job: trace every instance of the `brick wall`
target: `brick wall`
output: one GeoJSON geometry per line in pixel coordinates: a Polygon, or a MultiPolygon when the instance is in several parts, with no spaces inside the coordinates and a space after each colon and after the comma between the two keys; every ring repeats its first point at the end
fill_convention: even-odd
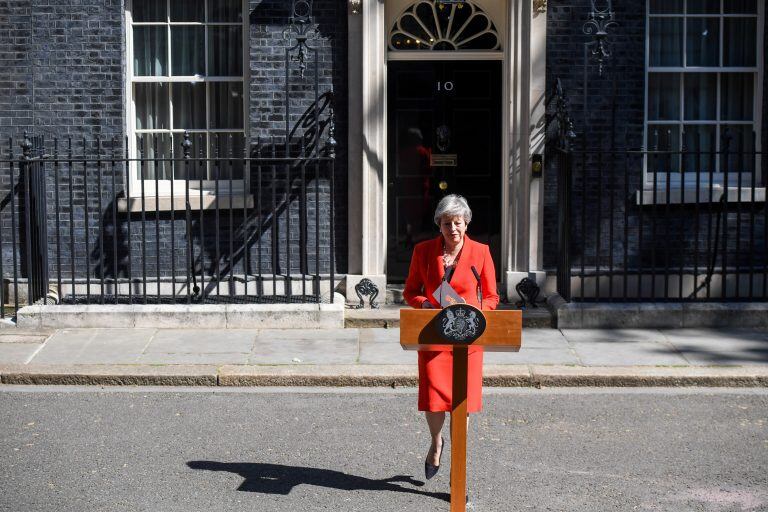
{"type": "MultiPolygon", "coordinates": [[[[330,107],[322,96],[332,91],[336,122],[335,140],[342,141],[347,140],[347,13],[345,3],[332,0],[315,1],[313,5],[314,24],[312,28],[316,34],[307,42],[311,50],[306,52],[303,78],[296,50],[290,50],[288,84],[290,104],[286,111],[286,52],[297,44],[295,33],[285,33],[290,3],[280,0],[251,1],[250,26],[250,49],[251,70],[249,123],[253,139],[261,144],[263,154],[271,154],[272,136],[277,138],[278,152],[282,151],[287,119],[290,130],[312,120],[316,104],[319,117],[323,123],[327,120],[330,107]]],[[[301,182],[311,203],[306,214],[310,220],[316,217],[327,219],[330,214],[330,182],[326,174],[315,180],[312,167],[305,170],[306,179],[301,180],[301,169],[296,169],[290,179],[281,170],[276,175],[278,196],[285,194],[286,187],[291,186],[293,198],[277,217],[279,244],[284,246],[286,236],[296,243],[305,244],[313,255],[318,253],[315,239],[301,240],[299,229],[301,182]],[[319,202],[315,204],[315,187],[319,187],[319,202]]],[[[335,166],[334,198],[335,254],[338,269],[346,272],[347,262],[347,187],[346,183],[347,167],[343,153],[339,153],[335,166]]],[[[308,148],[294,148],[293,153],[312,154],[311,148],[312,134],[299,127],[291,138],[292,145],[300,145],[303,138],[308,148]]],[[[328,233],[320,241],[319,253],[322,267],[327,269],[330,247],[328,233]]],[[[327,138],[327,126],[320,136],[319,151],[323,148],[327,138]]],[[[271,190],[263,190],[263,203],[270,204],[271,190]]],[[[291,266],[297,268],[298,251],[294,250],[291,266]]],[[[269,245],[272,235],[271,231],[264,234],[263,242],[269,245]]]]}
{"type": "Polygon", "coordinates": [[[0,3],[0,68],[4,71],[0,77],[0,134],[4,141],[17,130],[30,127],[32,123],[32,67],[29,57],[32,42],[31,25],[31,9],[29,1],[9,1],[0,3]]]}
{"type": "MultiPolygon", "coordinates": [[[[124,54],[123,9],[121,0],[89,1],[68,1],[13,0],[0,3],[0,66],[4,70],[0,82],[0,136],[3,156],[7,158],[11,150],[19,154],[22,132],[47,138],[52,151],[52,137],[59,137],[64,148],[68,137],[108,138],[115,137],[120,141],[124,134],[123,62],[124,54]],[[12,136],[14,147],[7,147],[12,136]]],[[[23,243],[15,248],[11,241],[14,221],[11,217],[11,204],[6,200],[0,220],[3,242],[2,253],[5,276],[10,276],[14,253],[24,275],[26,271],[23,237],[26,225],[25,216],[18,210],[23,203],[23,194],[16,194],[16,237],[23,243]]],[[[83,269],[85,263],[84,212],[76,208],[73,216],[75,236],[74,253],[83,258],[76,268],[83,269]]],[[[54,236],[56,215],[68,215],[68,207],[55,210],[52,171],[48,173],[49,195],[49,233],[54,236]]],[[[0,191],[7,200],[12,186],[11,169],[7,163],[0,163],[0,191]]],[[[87,188],[95,205],[100,194],[94,173],[88,175],[87,188]]],[[[17,165],[14,170],[13,184],[23,182],[17,165]]],[[[74,177],[82,183],[86,176],[79,170],[74,177]]],[[[66,220],[58,225],[69,233],[69,224],[66,220]]],[[[99,234],[92,229],[89,234],[95,238],[99,234]]],[[[107,201],[106,192],[101,190],[102,199],[107,201]]],[[[118,172],[118,179],[122,180],[122,173],[118,172]]]]}
{"type": "MultiPolygon", "coordinates": [[[[125,43],[124,8],[122,0],[29,0],[0,2],[0,63],[7,72],[0,79],[0,151],[8,156],[7,137],[15,137],[13,151],[20,154],[19,137],[24,130],[46,137],[46,152],[53,153],[53,137],[59,137],[59,155],[67,155],[70,136],[75,156],[82,153],[82,137],[87,137],[86,154],[96,156],[95,138],[102,139],[102,155],[122,152],[125,133],[125,43]]],[[[128,275],[127,251],[131,252],[131,276],[140,277],[145,267],[148,275],[170,275],[172,257],[178,275],[188,266],[184,249],[187,244],[185,212],[147,213],[144,236],[140,215],[113,217],[114,192],[112,184],[113,170],[118,194],[125,188],[124,167],[103,164],[47,166],[49,186],[48,215],[51,269],[55,271],[60,260],[63,276],[70,276],[73,257],[76,276],[128,275]],[[54,183],[54,173],[58,173],[58,189],[54,183]],[[74,192],[70,202],[70,182],[74,192]]],[[[221,215],[217,241],[213,212],[205,211],[201,225],[199,212],[194,212],[191,231],[197,257],[202,253],[203,266],[213,269],[216,252],[227,255],[232,237],[236,252],[245,246],[245,255],[236,256],[235,272],[241,272],[246,265],[256,274],[260,252],[262,272],[286,271],[285,249],[278,267],[273,268],[271,258],[272,236],[271,200],[273,188],[276,196],[277,241],[283,249],[290,244],[292,272],[299,272],[299,247],[309,247],[309,269],[314,272],[316,255],[320,256],[320,272],[328,272],[330,259],[330,229],[323,232],[318,246],[314,238],[302,238],[299,220],[303,214],[311,221],[331,219],[330,181],[327,166],[322,167],[318,176],[293,168],[289,177],[281,165],[273,182],[269,173],[261,178],[262,212],[251,211],[246,219],[241,212],[221,215]],[[300,208],[302,193],[306,193],[307,209],[300,208]],[[285,202],[286,189],[292,192],[285,202]]],[[[270,136],[285,136],[285,82],[284,49],[296,43],[283,38],[290,14],[286,1],[252,1],[249,10],[250,97],[249,136],[269,155],[270,136]]],[[[336,141],[346,141],[346,7],[335,0],[315,1],[318,36],[309,46],[318,49],[318,89],[321,94],[332,88],[335,95],[336,141]]],[[[337,272],[346,270],[346,161],[340,145],[335,175],[334,233],[337,272]]],[[[314,54],[308,53],[304,80],[299,77],[298,63],[292,61],[289,122],[292,127],[314,102],[314,54]]],[[[5,204],[0,226],[3,230],[3,261],[7,274],[13,254],[10,238],[10,207],[5,204]]],[[[0,163],[0,193],[6,193],[12,188],[8,163],[0,163]]],[[[295,144],[304,133],[300,130],[292,136],[295,144]]],[[[257,194],[257,180],[253,178],[251,192],[257,194]]],[[[327,105],[319,117],[328,119],[327,105]]],[[[16,166],[14,184],[20,180],[16,166]]],[[[326,127],[321,143],[328,137],[326,127]]]]}
{"type": "MultiPolygon", "coordinates": [[[[765,38],[763,48],[764,57],[763,72],[763,103],[762,122],[762,150],[764,154],[768,149],[768,14],[765,22],[764,33],[765,38]]],[[[764,175],[764,185],[768,186],[768,171],[764,175]]]]}
{"type": "Polygon", "coordinates": [[[0,85],[0,133],[5,137],[16,135],[25,129],[42,136],[123,136],[124,116],[123,88],[124,48],[123,9],[121,0],[87,1],[12,1],[0,3],[0,56],[4,70],[8,65],[12,71],[0,85]]]}
{"type": "MultiPolygon", "coordinates": [[[[550,88],[556,78],[561,78],[567,94],[576,131],[575,150],[585,149],[591,153],[584,157],[578,156],[573,160],[572,227],[571,247],[573,265],[580,269],[583,256],[586,269],[598,263],[603,270],[612,264],[615,269],[624,268],[624,251],[628,268],[678,269],[703,266],[710,261],[716,238],[720,239],[717,265],[721,264],[724,253],[728,265],[763,265],[766,257],[765,210],[762,203],[753,208],[743,205],[730,204],[725,215],[718,205],[688,206],[637,206],[633,192],[642,187],[643,159],[638,157],[612,156],[606,151],[613,147],[638,149],[643,145],[645,30],[645,0],[630,0],[613,3],[618,26],[609,30],[613,56],[601,77],[594,62],[587,67],[586,109],[584,103],[584,43],[591,39],[581,31],[590,8],[589,1],[550,0],[548,7],[547,78],[550,88]]],[[[553,142],[548,143],[545,185],[545,268],[553,270],[557,263],[557,160],[553,142]]],[[[768,88],[763,101],[764,113],[768,102],[768,88]]],[[[767,132],[763,127],[763,141],[767,132]]]]}
{"type": "MultiPolygon", "coordinates": [[[[548,3],[547,18],[547,81],[550,91],[557,77],[561,80],[567,97],[577,136],[576,145],[590,149],[607,148],[612,144],[618,147],[641,146],[643,136],[645,24],[644,16],[645,0],[629,0],[614,5],[618,27],[610,29],[613,58],[606,66],[601,77],[595,60],[588,60],[586,85],[584,78],[584,45],[594,39],[582,32],[590,9],[590,0],[567,1],[563,0],[552,0],[548,3]],[[586,107],[584,101],[585,87],[587,92],[586,107]]],[[[545,214],[544,242],[545,268],[554,269],[557,261],[556,243],[557,239],[557,160],[553,151],[554,143],[550,142],[547,148],[547,169],[545,181],[545,214]]],[[[630,184],[636,188],[640,181],[640,176],[633,176],[630,184]]],[[[581,199],[574,197],[575,206],[579,207],[581,199]]]]}

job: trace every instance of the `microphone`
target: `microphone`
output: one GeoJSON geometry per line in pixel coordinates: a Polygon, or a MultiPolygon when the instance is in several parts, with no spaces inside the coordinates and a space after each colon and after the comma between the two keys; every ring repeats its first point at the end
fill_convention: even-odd
{"type": "Polygon", "coordinates": [[[482,292],[482,284],[480,276],[478,272],[475,267],[476,266],[471,266],[471,269],[478,283],[477,287],[478,293],[478,298],[480,305],[480,309],[482,310],[483,293],[482,292]]]}
{"type": "Polygon", "coordinates": [[[439,301],[440,302],[439,306],[442,310],[443,306],[443,302],[442,297],[443,286],[442,286],[445,281],[445,275],[444,275],[439,288],[440,292],[440,296],[439,301]]]}

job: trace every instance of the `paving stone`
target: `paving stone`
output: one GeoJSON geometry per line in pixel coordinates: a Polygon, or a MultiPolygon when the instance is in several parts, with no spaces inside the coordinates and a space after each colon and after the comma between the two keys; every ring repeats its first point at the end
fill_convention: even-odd
{"type": "MultiPolygon", "coordinates": [[[[9,338],[14,342],[0,343],[0,365],[13,366],[7,380],[0,366],[4,383],[76,383],[91,384],[197,382],[210,382],[210,374],[199,378],[195,372],[170,375],[168,368],[231,367],[233,376],[224,385],[413,385],[417,359],[416,351],[404,351],[399,344],[400,329],[280,329],[260,330],[115,328],[111,329],[64,328],[57,331],[44,343],[24,343],[24,339],[36,339],[34,331],[15,332],[9,338]],[[331,375],[329,368],[342,369],[341,375],[331,375]],[[151,375],[151,368],[158,368],[158,379],[151,375]],[[142,369],[137,376],[130,369],[135,367],[142,369]],[[270,368],[252,372],[248,368],[270,368]],[[23,364],[34,354],[31,363],[23,364]]],[[[747,386],[768,385],[768,331],[755,329],[583,330],[523,329],[523,346],[520,352],[485,352],[486,381],[499,386],[544,385],[731,385],[747,386]],[[691,369],[694,373],[654,373],[655,369],[682,369],[691,369]],[[741,364],[741,373],[727,373],[741,364]],[[538,376],[534,379],[530,369],[535,367],[538,376]]]]}
{"type": "Polygon", "coordinates": [[[566,338],[559,330],[547,328],[522,329],[522,347],[527,348],[559,348],[568,349],[568,344],[566,338]]]}
{"type": "Polygon", "coordinates": [[[249,359],[249,364],[289,364],[294,363],[333,364],[356,363],[358,356],[358,345],[357,332],[347,333],[342,329],[329,332],[323,331],[302,331],[295,337],[288,334],[284,331],[261,331],[256,339],[254,348],[249,359]]]}
{"type": "Polygon", "coordinates": [[[590,366],[595,365],[616,366],[629,364],[634,365],[689,365],[688,361],[676,351],[672,345],[667,343],[636,341],[626,341],[622,342],[588,342],[571,343],[581,363],[590,366]]]}
{"type": "Polygon", "coordinates": [[[357,341],[359,333],[358,329],[346,329],[341,328],[337,329],[265,329],[259,330],[257,340],[305,340],[309,341],[316,340],[352,340],[357,341]]]}
{"type": "Polygon", "coordinates": [[[23,364],[41,347],[40,343],[2,343],[0,346],[0,363],[7,364],[23,364]]]}
{"type": "Polygon", "coordinates": [[[484,355],[484,364],[510,365],[529,364],[579,364],[580,362],[577,356],[568,348],[529,348],[524,345],[519,352],[486,352],[484,355]]]}
{"type": "Polygon", "coordinates": [[[664,331],[665,335],[690,363],[696,365],[745,365],[768,364],[768,332],[748,329],[682,329],[678,330],[664,331]]]}
{"type": "Polygon", "coordinates": [[[0,343],[42,343],[56,331],[50,330],[44,331],[36,329],[34,330],[12,329],[0,330],[0,343]]]}
{"type": "Polygon", "coordinates": [[[693,343],[702,344],[719,343],[717,344],[751,341],[756,341],[761,342],[768,341],[768,331],[759,329],[749,329],[727,328],[715,329],[705,328],[690,329],[677,329],[667,330],[663,329],[660,331],[670,343],[693,343]]]}
{"type": "Polygon", "coordinates": [[[400,328],[368,328],[359,330],[359,338],[361,343],[395,343],[399,344],[400,336],[400,328]]]}
{"type": "Polygon", "coordinates": [[[127,329],[63,329],[54,334],[31,362],[38,364],[121,364],[136,363],[142,350],[146,347],[155,331],[154,329],[142,329],[131,328],[127,329]]]}
{"type": "Polygon", "coordinates": [[[205,353],[209,354],[222,353],[248,353],[252,350],[258,331],[248,330],[199,330],[161,329],[156,332],[143,354],[205,353]]]}
{"type": "Polygon", "coordinates": [[[248,353],[151,353],[149,354],[142,354],[137,358],[137,363],[142,364],[192,365],[199,365],[203,364],[210,365],[241,364],[246,364],[248,359],[248,353]]]}
{"type": "Polygon", "coordinates": [[[593,342],[600,341],[617,342],[634,341],[663,342],[668,340],[661,331],[652,329],[563,329],[561,331],[565,338],[570,342],[593,342]]]}
{"type": "Polygon", "coordinates": [[[399,338],[396,342],[394,341],[361,342],[359,350],[359,363],[364,364],[417,364],[417,351],[404,350],[399,343],[399,338]]]}

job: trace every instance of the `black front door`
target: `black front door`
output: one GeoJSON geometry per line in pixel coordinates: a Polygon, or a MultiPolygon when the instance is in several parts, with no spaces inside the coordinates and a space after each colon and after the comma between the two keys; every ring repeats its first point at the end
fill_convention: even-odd
{"type": "Polygon", "coordinates": [[[468,230],[469,237],[490,245],[498,274],[500,266],[501,184],[501,61],[452,62],[430,61],[388,63],[388,239],[387,272],[389,282],[401,282],[405,279],[414,245],[420,241],[438,236],[438,229],[432,220],[436,205],[443,196],[453,193],[466,197],[473,212],[473,218],[468,230]]]}

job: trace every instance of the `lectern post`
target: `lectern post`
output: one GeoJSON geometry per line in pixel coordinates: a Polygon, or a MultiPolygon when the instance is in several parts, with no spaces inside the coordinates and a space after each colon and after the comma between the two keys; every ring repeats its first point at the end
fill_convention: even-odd
{"type": "Polygon", "coordinates": [[[466,512],[466,469],[467,421],[468,347],[473,346],[483,347],[484,351],[519,351],[521,343],[522,311],[490,311],[482,312],[470,306],[461,305],[465,308],[470,308],[469,316],[458,317],[459,313],[450,317],[443,316],[440,310],[428,310],[404,309],[400,310],[401,346],[407,350],[453,350],[453,369],[451,427],[451,512],[466,512]],[[458,326],[474,325],[480,323],[486,327],[478,337],[469,336],[468,341],[456,341],[445,335],[447,322],[452,322],[454,333],[458,326]],[[484,322],[477,322],[470,316],[474,313],[484,318],[484,322]]]}
{"type": "Polygon", "coordinates": [[[451,471],[451,512],[463,512],[466,507],[466,466],[467,430],[467,394],[468,372],[468,349],[464,347],[453,347],[453,371],[451,425],[451,452],[452,456],[451,471]]]}

